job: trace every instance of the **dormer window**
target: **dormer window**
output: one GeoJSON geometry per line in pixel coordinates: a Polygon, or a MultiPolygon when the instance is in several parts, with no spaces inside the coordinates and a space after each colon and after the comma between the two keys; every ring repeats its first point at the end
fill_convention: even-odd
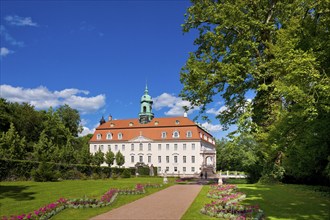
{"type": "Polygon", "coordinates": [[[156,127],[159,123],[158,121],[155,121],[155,122],[156,127]]]}
{"type": "Polygon", "coordinates": [[[166,132],[162,132],[161,136],[162,138],[166,138],[167,134],[166,132]]]}
{"type": "Polygon", "coordinates": [[[192,136],[192,132],[191,131],[187,131],[186,136],[187,138],[191,138],[192,136]]]}
{"type": "Polygon", "coordinates": [[[134,123],[133,122],[129,122],[129,125],[130,127],[134,125],[134,123]]]}
{"type": "Polygon", "coordinates": [[[101,134],[97,134],[97,140],[101,140],[102,135],[101,134]]]}
{"type": "Polygon", "coordinates": [[[175,122],[176,125],[180,124],[180,122],[181,121],[177,120],[175,122]]]}
{"type": "Polygon", "coordinates": [[[110,127],[114,127],[114,123],[112,123],[111,122],[110,127]]]}
{"type": "Polygon", "coordinates": [[[112,138],[112,134],[111,133],[107,133],[106,139],[109,140],[113,139],[112,138]]]}
{"type": "Polygon", "coordinates": [[[179,132],[178,131],[174,131],[173,134],[173,138],[179,138],[179,132]]]}
{"type": "Polygon", "coordinates": [[[118,139],[121,140],[123,136],[123,134],[122,133],[118,133],[118,139]]]}

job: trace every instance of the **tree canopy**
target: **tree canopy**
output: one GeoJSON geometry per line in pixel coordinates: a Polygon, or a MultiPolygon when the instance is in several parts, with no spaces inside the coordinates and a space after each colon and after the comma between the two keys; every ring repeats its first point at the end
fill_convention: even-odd
{"type": "Polygon", "coordinates": [[[201,106],[202,114],[217,95],[224,99],[226,108],[217,117],[226,128],[232,124],[238,124],[243,115],[249,111],[250,129],[262,152],[259,161],[265,161],[263,173],[266,175],[275,172],[274,165],[281,168],[278,173],[283,173],[280,178],[289,175],[297,179],[320,176],[324,179],[330,179],[330,173],[325,170],[330,162],[327,157],[330,153],[329,144],[330,140],[323,128],[329,126],[330,100],[330,36],[329,32],[330,20],[330,0],[320,0],[264,1],[259,0],[239,1],[192,0],[192,5],[187,10],[183,31],[188,32],[193,29],[197,29],[199,33],[194,43],[197,47],[196,51],[192,52],[181,72],[181,81],[184,86],[181,94],[184,99],[188,100],[195,106],[201,106]],[[247,108],[247,98],[245,94],[252,90],[255,94],[252,100],[251,108],[247,108]]]}
{"type": "Polygon", "coordinates": [[[55,110],[52,107],[47,110],[35,110],[34,107],[26,103],[11,103],[0,97],[0,149],[1,157],[8,159],[33,160],[38,161],[44,161],[62,163],[68,163],[91,164],[91,156],[89,152],[89,147],[88,142],[91,138],[90,134],[84,137],[76,137],[80,131],[80,116],[78,111],[69,107],[68,105],[61,106],[55,110]]]}

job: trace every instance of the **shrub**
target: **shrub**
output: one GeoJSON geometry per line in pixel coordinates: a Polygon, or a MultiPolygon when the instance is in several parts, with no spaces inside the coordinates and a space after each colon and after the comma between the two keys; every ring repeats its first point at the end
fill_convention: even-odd
{"type": "Polygon", "coordinates": [[[44,162],[41,162],[36,170],[32,170],[31,175],[33,177],[34,181],[39,182],[56,181],[58,178],[57,173],[53,171],[53,164],[48,163],[44,162]]]}
{"type": "Polygon", "coordinates": [[[98,173],[94,173],[91,175],[91,179],[96,180],[101,178],[101,177],[98,173]]]}
{"type": "Polygon", "coordinates": [[[130,178],[131,176],[131,174],[129,170],[127,169],[126,169],[122,172],[121,177],[124,178],[130,178]]]}
{"type": "Polygon", "coordinates": [[[74,170],[70,170],[66,172],[63,174],[62,175],[63,179],[72,180],[81,179],[85,179],[87,178],[86,175],[77,170],[73,169],[74,170]]]}

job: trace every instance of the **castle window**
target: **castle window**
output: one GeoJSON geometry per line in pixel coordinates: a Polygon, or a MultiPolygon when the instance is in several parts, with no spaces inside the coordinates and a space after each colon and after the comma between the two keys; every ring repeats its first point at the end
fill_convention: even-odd
{"type": "Polygon", "coordinates": [[[131,144],[131,151],[134,151],[134,144],[131,144]]]}
{"type": "Polygon", "coordinates": [[[121,140],[123,136],[123,134],[122,133],[118,133],[118,139],[121,140]]]}
{"type": "Polygon", "coordinates": [[[183,144],[183,150],[186,150],[186,144],[183,144]]]}
{"type": "Polygon", "coordinates": [[[166,132],[162,132],[161,136],[162,138],[166,138],[166,132]]]}
{"type": "Polygon", "coordinates": [[[102,135],[101,134],[97,134],[97,140],[101,140],[102,135]]]}
{"type": "Polygon", "coordinates": [[[173,134],[173,138],[179,138],[179,132],[178,131],[174,131],[173,134]]]}
{"type": "Polygon", "coordinates": [[[158,144],[158,150],[161,151],[161,144],[158,144]]]}
{"type": "Polygon", "coordinates": [[[112,134],[111,133],[107,133],[106,139],[109,140],[113,139],[112,138],[112,134]]]}
{"type": "Polygon", "coordinates": [[[139,151],[143,151],[143,144],[141,142],[139,146],[139,151]]]}
{"type": "Polygon", "coordinates": [[[132,154],[131,159],[131,163],[134,163],[134,156],[132,154]]]}
{"type": "Polygon", "coordinates": [[[123,143],[122,147],[122,151],[125,151],[125,145],[123,143]]]}
{"type": "Polygon", "coordinates": [[[97,145],[94,145],[94,150],[96,153],[97,149],[97,145]]]}
{"type": "Polygon", "coordinates": [[[148,151],[151,151],[151,143],[148,143],[148,151]]]}
{"type": "Polygon", "coordinates": [[[192,136],[192,132],[191,131],[187,131],[186,136],[187,138],[191,138],[192,136]]]}
{"type": "Polygon", "coordinates": [[[178,144],[174,144],[174,151],[177,151],[178,149],[178,144]]]}

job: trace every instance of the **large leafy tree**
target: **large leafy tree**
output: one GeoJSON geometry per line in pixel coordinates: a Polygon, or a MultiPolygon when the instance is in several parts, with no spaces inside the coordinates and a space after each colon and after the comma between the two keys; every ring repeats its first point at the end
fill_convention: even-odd
{"type": "MultiPolygon", "coordinates": [[[[201,106],[202,113],[218,94],[225,100],[226,110],[217,116],[225,126],[236,123],[245,112],[246,106],[246,93],[253,90],[256,94],[252,101],[251,116],[253,124],[251,132],[259,143],[262,154],[260,160],[266,161],[264,173],[274,173],[274,167],[285,166],[290,174],[297,177],[309,170],[304,176],[314,173],[324,176],[324,170],[329,162],[326,157],[329,153],[329,140],[328,135],[318,129],[329,123],[330,101],[330,37],[329,33],[330,17],[330,2],[319,0],[315,1],[309,0],[305,1],[293,0],[288,2],[272,0],[268,1],[257,0],[241,1],[192,0],[192,6],[188,8],[183,29],[185,33],[197,28],[199,34],[194,43],[197,47],[196,51],[190,54],[189,58],[181,72],[181,81],[184,85],[182,96],[196,106],[201,106]],[[318,160],[310,160],[307,170],[304,164],[299,167],[287,156],[297,151],[318,160]],[[320,146],[320,153],[313,150],[316,145],[320,146]],[[305,141],[300,141],[303,136],[305,141]]],[[[278,171],[283,173],[283,167],[278,171]]]]}
{"type": "Polygon", "coordinates": [[[105,154],[105,161],[108,165],[110,168],[113,164],[115,159],[115,157],[114,153],[110,150],[105,154]]]}
{"type": "Polygon", "coordinates": [[[105,161],[104,154],[100,149],[93,155],[93,164],[97,165],[98,166],[99,166],[105,161]]]}
{"type": "Polygon", "coordinates": [[[0,134],[0,151],[1,157],[9,159],[24,159],[27,155],[27,153],[25,137],[21,138],[16,129],[13,123],[11,123],[8,131],[0,134]]]}
{"type": "Polygon", "coordinates": [[[78,135],[82,130],[82,128],[80,124],[81,121],[79,113],[76,109],[72,109],[69,105],[65,104],[65,105],[59,107],[56,111],[65,127],[69,129],[69,130],[73,136],[77,137],[78,135]]]}
{"type": "Polygon", "coordinates": [[[116,162],[116,163],[119,167],[123,165],[125,163],[125,159],[123,155],[120,151],[118,151],[115,156],[116,162]]]}

